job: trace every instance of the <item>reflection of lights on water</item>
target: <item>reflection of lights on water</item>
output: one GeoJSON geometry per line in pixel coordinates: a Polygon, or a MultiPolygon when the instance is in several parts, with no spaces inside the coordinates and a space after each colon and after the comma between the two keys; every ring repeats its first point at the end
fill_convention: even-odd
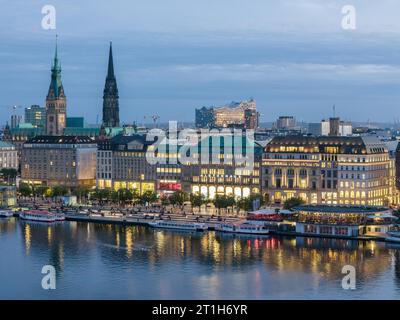
{"type": "Polygon", "coordinates": [[[62,266],[64,265],[64,247],[63,242],[60,242],[59,246],[58,247],[58,253],[59,265],[62,266]]]}
{"type": "Polygon", "coordinates": [[[221,260],[220,253],[221,255],[220,250],[220,243],[216,240],[215,239],[212,243],[213,247],[213,257],[216,262],[218,262],[221,260]]]}
{"type": "Polygon", "coordinates": [[[29,252],[31,245],[31,231],[30,226],[29,224],[25,224],[24,234],[25,238],[25,244],[27,253],[29,253],[29,252]]]}
{"type": "Polygon", "coordinates": [[[49,226],[47,231],[47,235],[48,243],[51,244],[52,242],[53,235],[52,230],[53,229],[49,226]]]}
{"type": "Polygon", "coordinates": [[[375,246],[375,242],[371,241],[370,244],[370,249],[372,254],[374,254],[375,246]]]}
{"type": "Polygon", "coordinates": [[[125,239],[126,241],[127,255],[129,259],[132,255],[133,242],[132,235],[133,237],[132,228],[131,229],[130,227],[126,229],[126,237],[125,239]]]}
{"type": "Polygon", "coordinates": [[[160,231],[156,230],[155,233],[155,239],[157,244],[157,248],[161,251],[164,249],[165,243],[165,236],[163,231],[160,231]]]}
{"type": "Polygon", "coordinates": [[[87,229],[86,227],[87,231],[87,240],[90,240],[90,235],[91,231],[90,230],[90,225],[92,224],[88,223],[87,224],[87,229]]]}
{"type": "Polygon", "coordinates": [[[236,256],[241,254],[242,249],[241,247],[241,243],[240,241],[236,239],[233,244],[233,254],[235,258],[236,256]]]}
{"type": "Polygon", "coordinates": [[[180,251],[182,256],[184,256],[185,250],[185,245],[183,237],[182,236],[180,243],[180,251]]]}
{"type": "Polygon", "coordinates": [[[119,232],[116,232],[115,235],[116,239],[115,237],[116,245],[118,247],[120,247],[120,236],[119,232]]]}
{"type": "Polygon", "coordinates": [[[201,249],[203,253],[207,253],[208,252],[209,244],[209,238],[212,236],[210,235],[208,236],[203,236],[201,239],[201,243],[200,241],[201,247],[201,249]]]}

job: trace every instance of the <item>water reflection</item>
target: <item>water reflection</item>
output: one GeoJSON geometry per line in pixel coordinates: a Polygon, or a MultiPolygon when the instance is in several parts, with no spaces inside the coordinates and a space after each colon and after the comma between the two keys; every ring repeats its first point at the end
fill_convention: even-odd
{"type": "MultiPolygon", "coordinates": [[[[66,288],[74,288],[83,276],[95,280],[89,284],[92,294],[110,294],[109,298],[175,298],[170,294],[176,294],[176,298],[241,298],[240,291],[246,293],[248,298],[290,298],[291,294],[308,295],[315,298],[316,293],[334,294],[339,296],[343,294],[338,285],[342,277],[341,271],[343,266],[350,264],[356,268],[359,289],[367,288],[369,284],[383,276],[387,278],[392,294],[400,285],[400,247],[390,246],[384,243],[333,239],[278,237],[248,237],[219,234],[214,232],[198,233],[167,231],[156,230],[140,226],[128,226],[67,222],[50,225],[39,223],[23,222],[13,219],[6,221],[0,221],[0,249],[8,243],[14,245],[19,241],[24,253],[19,259],[23,263],[51,264],[56,268],[58,277],[66,288]],[[170,287],[185,275],[187,282],[187,287],[172,292],[170,287]],[[110,290],[112,279],[127,291],[110,290]],[[296,284],[293,292],[289,291],[296,284]]],[[[70,291],[67,296],[72,297],[80,293],[70,291]]]]}

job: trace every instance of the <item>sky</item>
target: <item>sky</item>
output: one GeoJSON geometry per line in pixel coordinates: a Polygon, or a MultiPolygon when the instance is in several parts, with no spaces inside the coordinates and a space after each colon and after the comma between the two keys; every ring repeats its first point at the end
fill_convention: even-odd
{"type": "Polygon", "coordinates": [[[22,114],[23,108],[33,104],[44,105],[50,79],[50,66],[54,54],[55,34],[59,39],[59,56],[62,66],[62,79],[67,99],[67,116],[84,116],[89,123],[101,122],[102,113],[102,94],[106,74],[109,41],[113,42],[114,65],[120,96],[120,118],[123,123],[149,122],[152,115],[158,115],[161,123],[169,120],[194,121],[195,107],[216,106],[251,98],[256,99],[262,122],[272,122],[280,115],[292,115],[301,121],[316,122],[333,115],[332,106],[336,105],[336,114],[346,120],[394,123],[400,120],[400,1],[396,0],[217,0],[119,0],[62,0],[29,0],[0,0],[0,123],[4,124],[10,117],[14,105],[22,106],[16,111],[22,114]],[[351,4],[356,10],[356,30],[342,29],[342,7],[351,4]],[[56,29],[46,30],[42,28],[42,8],[51,4],[56,10],[56,29]]]}

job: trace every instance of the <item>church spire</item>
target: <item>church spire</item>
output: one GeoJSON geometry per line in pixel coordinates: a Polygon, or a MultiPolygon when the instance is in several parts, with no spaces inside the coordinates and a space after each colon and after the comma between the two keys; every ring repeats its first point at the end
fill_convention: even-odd
{"type": "Polygon", "coordinates": [[[112,43],[110,42],[109,52],[108,67],[104,90],[103,93],[103,125],[106,127],[119,127],[119,100],[118,89],[116,80],[114,72],[113,55],[112,48],[112,43]]]}
{"type": "Polygon", "coordinates": [[[112,42],[110,42],[109,55],[108,68],[108,72],[107,77],[109,78],[113,78],[115,77],[114,74],[113,56],[112,51],[112,42]]]}
{"type": "Polygon", "coordinates": [[[64,94],[61,79],[61,67],[60,63],[58,59],[58,36],[56,36],[55,52],[51,70],[51,81],[49,91],[49,96],[55,95],[54,96],[55,98],[59,97],[62,94],[64,94]]]}
{"type": "Polygon", "coordinates": [[[56,35],[55,52],[53,64],[52,69],[53,71],[53,69],[58,71],[58,69],[60,73],[61,71],[61,66],[58,59],[58,35],[56,35]]]}

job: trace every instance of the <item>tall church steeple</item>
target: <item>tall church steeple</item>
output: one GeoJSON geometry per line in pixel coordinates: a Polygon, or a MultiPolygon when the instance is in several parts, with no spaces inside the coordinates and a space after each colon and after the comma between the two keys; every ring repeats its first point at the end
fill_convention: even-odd
{"type": "Polygon", "coordinates": [[[103,125],[106,127],[117,127],[120,125],[119,120],[119,98],[117,84],[116,79],[114,73],[113,54],[112,49],[112,43],[110,42],[109,54],[107,75],[105,83],[103,94],[103,125]]]}
{"type": "Polygon", "coordinates": [[[52,64],[51,73],[51,80],[48,92],[46,99],[46,135],[62,135],[66,124],[66,99],[61,79],[61,65],[58,59],[58,40],[56,36],[56,43],[54,59],[52,64]]]}

